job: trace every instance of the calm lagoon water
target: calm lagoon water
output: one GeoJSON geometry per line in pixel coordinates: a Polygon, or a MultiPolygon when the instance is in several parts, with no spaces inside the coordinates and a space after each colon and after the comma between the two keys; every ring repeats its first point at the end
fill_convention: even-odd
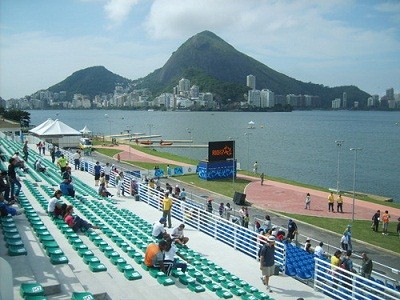
{"type": "MultiPolygon", "coordinates": [[[[353,182],[355,154],[350,148],[363,148],[357,153],[356,176],[356,191],[392,197],[396,202],[400,202],[400,127],[395,123],[400,121],[400,112],[317,111],[296,111],[289,113],[214,112],[160,112],[113,110],[69,110],[65,111],[44,110],[40,111],[30,111],[32,124],[38,125],[48,118],[59,119],[79,131],[86,125],[96,134],[115,134],[130,129],[134,132],[161,134],[163,139],[193,139],[195,144],[206,144],[210,141],[234,139],[236,143],[236,156],[243,169],[251,169],[256,160],[259,166],[259,172],[300,182],[330,188],[336,188],[338,159],[338,148],[334,140],[344,140],[340,153],[340,190],[353,190],[353,182]],[[251,120],[256,124],[255,130],[246,128],[251,120]]],[[[207,148],[171,148],[168,152],[197,159],[207,158],[207,148]]]]}

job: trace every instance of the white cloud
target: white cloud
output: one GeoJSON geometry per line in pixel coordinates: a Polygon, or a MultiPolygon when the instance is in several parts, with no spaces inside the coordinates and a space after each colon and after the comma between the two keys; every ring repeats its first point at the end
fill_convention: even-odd
{"type": "Polygon", "coordinates": [[[126,20],[134,6],[140,1],[138,0],[110,0],[105,4],[104,9],[107,17],[111,22],[111,27],[117,26],[126,20]]]}

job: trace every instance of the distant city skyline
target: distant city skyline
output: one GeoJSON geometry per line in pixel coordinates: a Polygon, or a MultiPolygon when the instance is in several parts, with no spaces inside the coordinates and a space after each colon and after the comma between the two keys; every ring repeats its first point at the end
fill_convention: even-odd
{"type": "Polygon", "coordinates": [[[315,1],[311,0],[287,1],[245,0],[230,1],[192,0],[181,1],[173,0],[91,0],[57,1],[41,0],[33,1],[23,0],[17,1],[5,0],[0,2],[0,96],[4,99],[19,98],[49,87],[63,80],[74,72],[90,66],[103,65],[112,72],[130,79],[138,79],[163,66],[173,52],[190,37],[204,30],[212,31],[237,49],[273,69],[299,80],[329,86],[354,85],[371,94],[385,95],[387,89],[393,88],[397,95],[400,91],[400,1],[344,0],[315,1]]]}

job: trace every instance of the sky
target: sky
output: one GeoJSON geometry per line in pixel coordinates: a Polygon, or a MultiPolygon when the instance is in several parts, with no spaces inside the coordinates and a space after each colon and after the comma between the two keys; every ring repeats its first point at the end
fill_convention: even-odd
{"type": "MultiPolygon", "coordinates": [[[[387,88],[393,87],[396,93],[400,93],[400,0],[199,0],[0,0],[0,95],[3,99],[20,98],[51,86],[63,80],[74,72],[87,67],[102,65],[114,73],[130,79],[143,77],[164,65],[174,51],[190,37],[205,30],[212,31],[237,49],[277,71],[299,80],[329,86],[354,85],[371,94],[384,95],[387,88]]],[[[269,87],[256,86],[260,89],[269,87]]]]}

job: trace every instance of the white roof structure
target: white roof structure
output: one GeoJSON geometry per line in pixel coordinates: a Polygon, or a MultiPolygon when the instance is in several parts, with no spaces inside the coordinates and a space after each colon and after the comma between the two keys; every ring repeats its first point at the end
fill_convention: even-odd
{"type": "Polygon", "coordinates": [[[87,134],[92,132],[85,124],[85,127],[79,131],[83,134],[87,134]]]}
{"type": "Polygon", "coordinates": [[[47,126],[55,121],[50,118],[48,118],[48,119],[39,125],[28,131],[30,132],[34,134],[35,134],[40,130],[43,128],[47,127],[47,126]]]}
{"type": "Polygon", "coordinates": [[[57,119],[42,126],[43,124],[40,125],[30,130],[30,132],[38,136],[79,136],[83,134],[62,122],[57,119]]]}

